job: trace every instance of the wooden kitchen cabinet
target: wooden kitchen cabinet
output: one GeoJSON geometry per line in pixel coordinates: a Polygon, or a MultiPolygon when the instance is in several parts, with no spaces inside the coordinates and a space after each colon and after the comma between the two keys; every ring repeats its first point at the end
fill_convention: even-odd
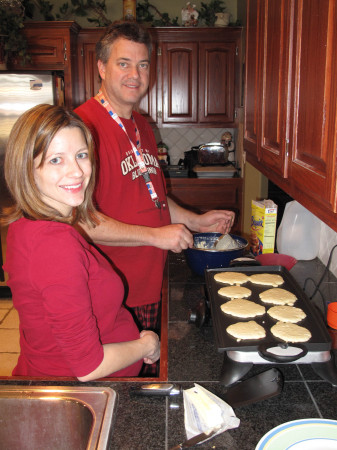
{"type": "Polygon", "coordinates": [[[203,213],[215,209],[220,209],[231,210],[235,212],[235,221],[232,230],[234,234],[240,234],[242,231],[243,188],[243,178],[208,179],[194,178],[168,178],[166,181],[168,195],[181,206],[198,213],[203,213]]]}
{"type": "MultiPolygon", "coordinates": [[[[241,90],[241,28],[169,28],[149,28],[154,46],[151,59],[151,67],[149,91],[140,103],[138,109],[150,122],[162,127],[194,125],[205,127],[235,127],[235,108],[240,104],[241,90]]],[[[105,30],[99,29],[82,29],[79,34],[78,41],[79,83],[79,94],[75,101],[78,105],[95,95],[99,86],[98,73],[94,56],[95,44],[105,30]]]]}
{"type": "Polygon", "coordinates": [[[235,108],[240,105],[241,79],[241,40],[242,28],[156,28],[151,31],[157,43],[157,124],[163,127],[192,125],[203,127],[236,127],[236,113],[235,108]]]}
{"type": "Polygon", "coordinates": [[[103,34],[104,34],[105,28],[88,28],[80,30],[77,41],[78,75],[78,95],[76,99],[76,106],[78,106],[97,94],[100,86],[100,79],[97,66],[95,48],[96,44],[103,34]]]}
{"type": "Polygon", "coordinates": [[[158,45],[160,51],[160,57],[158,57],[158,64],[161,64],[160,70],[161,76],[159,81],[161,84],[162,96],[158,98],[159,117],[162,124],[193,123],[197,123],[198,119],[198,44],[195,42],[163,42],[159,38],[158,45]]]}
{"type": "Polygon", "coordinates": [[[287,176],[286,156],[287,128],[287,104],[289,92],[288,79],[289,47],[289,27],[290,21],[284,13],[289,13],[289,8],[284,8],[289,4],[288,0],[273,1],[252,0],[247,3],[247,29],[245,111],[245,149],[247,153],[248,161],[250,156],[281,176],[287,176]]]}
{"type": "Polygon", "coordinates": [[[199,88],[198,92],[199,104],[199,123],[204,125],[207,123],[216,123],[228,125],[235,122],[235,104],[235,61],[238,56],[238,42],[201,42],[199,45],[199,88]],[[222,86],[218,90],[216,86],[222,86]]]}
{"type": "Polygon", "coordinates": [[[72,108],[74,99],[76,95],[77,75],[77,52],[76,48],[77,42],[77,37],[80,27],[75,21],[56,21],[52,22],[40,21],[37,22],[33,21],[25,23],[24,28],[24,33],[28,42],[28,51],[31,56],[31,61],[24,66],[21,65],[19,61],[11,65],[8,69],[23,71],[35,70],[42,71],[57,71],[61,73],[64,81],[64,85],[65,103],[67,107],[72,108]]]}
{"type": "Polygon", "coordinates": [[[244,147],[248,161],[293,198],[301,203],[337,231],[336,208],[336,141],[337,55],[336,47],[337,31],[337,21],[336,0],[247,0],[246,76],[245,91],[245,120],[244,147]]]}

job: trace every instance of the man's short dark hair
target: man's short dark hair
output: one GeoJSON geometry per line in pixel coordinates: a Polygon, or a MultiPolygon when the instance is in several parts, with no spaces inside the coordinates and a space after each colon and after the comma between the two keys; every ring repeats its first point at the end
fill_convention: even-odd
{"type": "Polygon", "coordinates": [[[151,58],[152,46],[151,36],[145,28],[136,22],[121,21],[117,21],[108,26],[105,33],[100,40],[96,43],[96,61],[101,60],[105,64],[107,63],[110,56],[111,49],[111,45],[119,38],[123,38],[137,43],[145,44],[148,50],[149,54],[149,59],[151,58]]]}

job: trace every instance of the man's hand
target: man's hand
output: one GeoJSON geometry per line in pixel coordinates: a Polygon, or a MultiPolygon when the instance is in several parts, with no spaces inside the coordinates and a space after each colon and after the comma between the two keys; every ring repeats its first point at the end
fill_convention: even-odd
{"type": "Polygon", "coordinates": [[[198,228],[200,232],[218,232],[222,234],[226,234],[229,233],[234,222],[235,216],[234,212],[225,210],[214,210],[206,212],[198,217],[199,226],[198,228]]]}
{"type": "Polygon", "coordinates": [[[175,253],[179,253],[183,250],[193,246],[193,237],[190,231],[182,224],[173,224],[153,229],[153,233],[154,239],[153,245],[164,250],[170,250],[175,253]]]}

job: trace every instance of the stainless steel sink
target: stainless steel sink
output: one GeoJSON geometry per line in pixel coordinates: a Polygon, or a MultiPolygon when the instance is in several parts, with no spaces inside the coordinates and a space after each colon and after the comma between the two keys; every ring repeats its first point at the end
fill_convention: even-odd
{"type": "Polygon", "coordinates": [[[37,386],[36,387],[0,385],[0,447],[7,450],[59,450],[104,449],[108,447],[114,421],[114,416],[117,405],[117,394],[112,388],[79,386],[67,387],[37,386]]]}

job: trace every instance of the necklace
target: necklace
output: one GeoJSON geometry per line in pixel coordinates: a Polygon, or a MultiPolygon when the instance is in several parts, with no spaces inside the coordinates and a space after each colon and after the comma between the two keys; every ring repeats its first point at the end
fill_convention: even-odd
{"type": "Polygon", "coordinates": [[[140,134],[138,128],[134,119],[131,114],[131,118],[135,128],[136,140],[137,148],[133,143],[128,134],[126,129],[119,116],[113,111],[111,106],[104,96],[101,89],[96,96],[96,100],[107,110],[110,116],[119,126],[125,133],[128,138],[137,162],[138,167],[142,175],[148,190],[150,196],[152,200],[155,204],[158,209],[162,208],[157,194],[155,190],[145,163],[141,146],[140,134]]]}

